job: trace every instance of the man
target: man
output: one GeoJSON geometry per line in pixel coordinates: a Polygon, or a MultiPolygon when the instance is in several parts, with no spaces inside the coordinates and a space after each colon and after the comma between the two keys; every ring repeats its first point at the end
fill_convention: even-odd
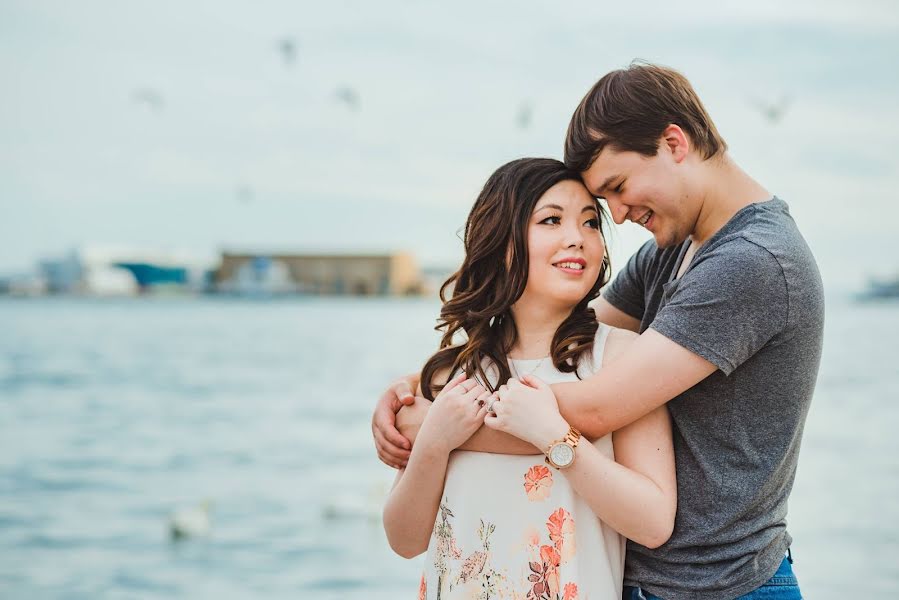
{"type": "MultiPolygon", "coordinates": [[[[634,64],[604,76],[579,104],[570,123],[565,146],[565,164],[580,172],[589,190],[606,200],[615,223],[635,222],[654,235],[634,256],[594,305],[599,321],[642,333],[639,339],[615,362],[584,381],[553,386],[563,417],[591,439],[630,423],[666,402],[672,418],[678,482],[678,509],[673,536],[656,550],[628,543],[624,598],[670,599],[800,598],[786,555],[792,540],[786,530],[787,501],[795,476],[800,442],[819,367],[823,328],[823,290],[816,263],[783,202],[740,169],[688,81],[676,71],[654,65],[634,64]]],[[[379,401],[372,427],[381,460],[399,467],[405,462],[409,446],[395,428],[395,410],[411,401],[408,380],[393,385],[379,401]]],[[[503,434],[483,428],[463,447],[479,451],[520,452],[521,447],[499,437],[503,434]]]]}

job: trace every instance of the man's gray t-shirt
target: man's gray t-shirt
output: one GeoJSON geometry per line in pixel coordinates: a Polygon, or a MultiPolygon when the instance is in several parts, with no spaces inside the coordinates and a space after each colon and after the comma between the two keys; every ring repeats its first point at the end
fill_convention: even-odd
{"type": "Polygon", "coordinates": [[[666,599],[725,599],[738,597],[764,584],[775,572],[792,540],[786,530],[787,499],[794,481],[802,432],[816,381],[822,346],[824,302],[821,278],[813,256],[782,200],[776,198],[745,207],[699,249],[680,280],[675,277],[690,240],[672,248],[658,248],[651,239],[640,249],[602,295],[612,305],[641,321],[641,332],[649,327],[717,366],[718,371],[667,403],[672,418],[678,489],[678,505],[674,531],[668,543],[654,550],[629,542],[624,581],[666,599]]]}

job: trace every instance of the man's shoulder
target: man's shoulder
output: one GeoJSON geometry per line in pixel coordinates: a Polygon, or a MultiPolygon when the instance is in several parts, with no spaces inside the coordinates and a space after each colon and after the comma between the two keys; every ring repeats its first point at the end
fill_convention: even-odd
{"type": "Polygon", "coordinates": [[[761,270],[778,273],[791,285],[820,285],[820,276],[814,255],[789,212],[786,203],[776,197],[771,201],[753,205],[736,226],[729,229],[706,249],[708,253],[722,259],[734,269],[748,269],[756,273],[761,270]]]}
{"type": "Polygon", "coordinates": [[[723,244],[737,240],[743,240],[767,252],[780,261],[786,258],[815,261],[806,242],[790,212],[787,203],[775,196],[771,200],[754,204],[741,211],[729,226],[726,226],[720,241],[723,244]]]}

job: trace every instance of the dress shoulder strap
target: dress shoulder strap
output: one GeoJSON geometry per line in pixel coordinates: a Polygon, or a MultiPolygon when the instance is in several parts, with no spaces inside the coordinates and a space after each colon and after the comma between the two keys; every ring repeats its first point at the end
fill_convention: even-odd
{"type": "Polygon", "coordinates": [[[592,355],[592,361],[590,374],[594,373],[602,367],[605,347],[609,334],[612,329],[610,326],[600,322],[596,332],[592,355]]]}

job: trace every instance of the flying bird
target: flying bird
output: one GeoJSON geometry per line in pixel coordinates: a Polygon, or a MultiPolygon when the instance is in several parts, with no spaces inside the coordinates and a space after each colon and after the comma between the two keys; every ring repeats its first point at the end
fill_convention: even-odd
{"type": "Polygon", "coordinates": [[[531,123],[533,115],[533,107],[530,102],[525,102],[519,108],[516,119],[519,129],[527,129],[531,123]]]}
{"type": "Polygon", "coordinates": [[[783,96],[776,102],[767,102],[756,98],[752,99],[752,103],[755,107],[770,123],[775,124],[782,120],[784,115],[792,100],[787,96],[783,96]]]}
{"type": "Polygon", "coordinates": [[[297,52],[297,43],[293,38],[285,37],[277,41],[277,48],[281,55],[285,66],[290,67],[296,62],[297,52]]]}
{"type": "Polygon", "coordinates": [[[346,105],[346,107],[353,111],[358,111],[361,106],[361,99],[359,93],[354,88],[347,86],[341,86],[336,90],[334,95],[338,101],[346,105]]]}
{"type": "Polygon", "coordinates": [[[166,104],[161,93],[151,88],[138,88],[132,94],[132,98],[136,103],[145,105],[154,112],[161,112],[166,104]]]}
{"type": "Polygon", "coordinates": [[[252,187],[248,185],[239,185],[236,189],[236,198],[240,203],[245,204],[251,203],[254,199],[254,191],[252,187]]]}

